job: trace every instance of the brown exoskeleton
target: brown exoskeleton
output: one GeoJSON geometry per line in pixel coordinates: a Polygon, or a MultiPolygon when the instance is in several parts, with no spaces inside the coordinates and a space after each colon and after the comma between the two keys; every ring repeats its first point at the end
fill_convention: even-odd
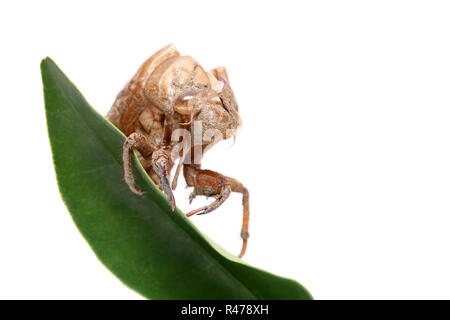
{"type": "Polygon", "coordinates": [[[190,202],[198,195],[215,197],[215,201],[208,205],[192,211],[187,216],[208,213],[216,209],[227,199],[231,192],[243,193],[243,224],[241,234],[243,244],[239,257],[243,256],[247,248],[249,213],[249,192],[239,181],[213,171],[201,169],[201,154],[214,144],[218,139],[234,137],[241,122],[236,101],[225,68],[221,67],[206,72],[192,57],[180,55],[175,46],[171,44],[160,50],[143,63],[134,76],[119,94],[106,117],[128,137],[123,145],[124,179],[134,193],[143,194],[142,190],[136,185],[131,165],[131,150],[137,151],[141,164],[154,182],[167,196],[171,203],[172,210],[175,210],[175,201],[172,191],[176,186],[179,173],[182,167],[187,186],[195,188],[189,197],[190,202]],[[174,138],[180,130],[186,132],[183,136],[183,146],[189,145],[188,152],[177,148],[181,145],[174,138]],[[170,173],[176,158],[180,159],[171,185],[170,173]]]}

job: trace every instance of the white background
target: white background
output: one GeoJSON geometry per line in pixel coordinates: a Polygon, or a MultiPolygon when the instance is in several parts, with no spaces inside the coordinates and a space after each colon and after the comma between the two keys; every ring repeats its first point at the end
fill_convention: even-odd
{"type": "MultiPolygon", "coordinates": [[[[0,3],[0,42],[1,133],[0,298],[113,299],[133,299],[141,297],[122,285],[97,259],[75,227],[58,193],[46,129],[39,65],[41,59],[49,55],[78,87],[93,107],[105,115],[119,90],[145,59],[172,41],[183,54],[191,55],[207,69],[225,64],[240,107],[243,127],[235,143],[226,142],[206,154],[203,166],[240,179],[251,193],[250,241],[245,261],[274,273],[295,279],[305,285],[317,299],[372,299],[450,298],[450,232],[450,7],[446,1],[279,1],[217,1],[104,1],[17,1],[0,3]]],[[[236,255],[240,249],[241,196],[233,194],[224,206],[210,215],[193,217],[192,222],[217,243],[236,255]]],[[[189,192],[182,184],[176,192],[178,205],[186,211],[204,204],[201,198],[190,207],[186,200],[189,192]]]]}

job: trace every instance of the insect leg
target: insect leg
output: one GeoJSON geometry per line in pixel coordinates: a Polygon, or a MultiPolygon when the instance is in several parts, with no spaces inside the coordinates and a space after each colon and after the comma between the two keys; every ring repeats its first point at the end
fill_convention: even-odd
{"type": "MultiPolygon", "coordinates": [[[[204,214],[211,212],[221,206],[231,193],[231,188],[229,185],[225,185],[220,191],[219,194],[215,195],[216,199],[214,202],[208,205],[192,211],[187,214],[187,218],[195,214],[201,215],[204,214]]],[[[202,194],[197,194],[195,190],[191,195],[189,199],[191,204],[192,200],[197,196],[195,195],[200,195],[202,194]]]]}
{"type": "Polygon", "coordinates": [[[243,184],[233,178],[227,177],[227,179],[231,186],[232,192],[242,193],[243,213],[243,222],[241,232],[241,237],[243,241],[242,248],[239,257],[242,258],[245,253],[247,247],[247,243],[249,236],[249,193],[247,189],[243,185],[243,184]]]}
{"type": "Polygon", "coordinates": [[[173,195],[170,183],[170,170],[173,164],[172,159],[167,151],[163,149],[159,149],[152,153],[152,166],[157,175],[160,177],[163,191],[166,195],[171,203],[172,211],[174,211],[176,207],[174,195],[173,195]]]}
{"type": "Polygon", "coordinates": [[[144,191],[135,185],[135,177],[132,170],[131,155],[131,151],[134,149],[140,152],[144,157],[150,154],[153,150],[153,146],[143,134],[137,133],[132,133],[125,141],[123,147],[123,153],[122,155],[124,167],[124,180],[128,185],[131,191],[139,195],[143,195],[144,191]]]}
{"type": "Polygon", "coordinates": [[[206,214],[216,209],[227,199],[231,192],[241,193],[243,196],[243,222],[241,232],[241,237],[243,241],[242,248],[239,257],[242,258],[245,253],[249,236],[249,192],[240,182],[232,178],[224,176],[216,172],[208,170],[202,170],[199,165],[184,165],[184,173],[187,184],[194,187],[194,190],[190,197],[190,202],[198,195],[213,196],[217,199],[211,204],[189,212],[186,216],[189,217],[196,214],[206,214]]]}

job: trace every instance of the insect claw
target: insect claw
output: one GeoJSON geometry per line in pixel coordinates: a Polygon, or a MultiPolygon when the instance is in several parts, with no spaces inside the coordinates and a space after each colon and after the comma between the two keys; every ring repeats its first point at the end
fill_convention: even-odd
{"type": "Polygon", "coordinates": [[[189,203],[190,205],[195,198],[196,198],[197,194],[195,191],[195,189],[189,196],[189,203]]]}
{"type": "Polygon", "coordinates": [[[171,159],[170,159],[168,154],[162,149],[155,151],[152,155],[152,166],[156,173],[160,178],[163,191],[171,203],[172,211],[175,211],[176,205],[174,196],[172,192],[171,184],[169,179],[170,175],[169,171],[171,159]]]}
{"type": "Polygon", "coordinates": [[[129,187],[132,192],[138,195],[143,195],[145,192],[140,188],[134,184],[129,184],[129,187]]]}
{"type": "Polygon", "coordinates": [[[185,215],[188,217],[189,217],[196,214],[204,214],[208,212],[206,212],[207,206],[203,206],[205,207],[202,207],[198,209],[192,211],[185,215]]]}
{"type": "Polygon", "coordinates": [[[247,239],[243,239],[243,242],[241,251],[238,257],[241,258],[243,257],[246,251],[247,245],[247,239]]]}
{"type": "Polygon", "coordinates": [[[176,207],[175,199],[173,195],[172,194],[171,203],[171,207],[172,211],[175,211],[176,207]]]}
{"type": "Polygon", "coordinates": [[[166,174],[162,174],[164,175],[161,175],[161,181],[163,189],[164,192],[171,203],[171,207],[172,211],[175,211],[176,205],[174,196],[168,179],[166,174]]]}

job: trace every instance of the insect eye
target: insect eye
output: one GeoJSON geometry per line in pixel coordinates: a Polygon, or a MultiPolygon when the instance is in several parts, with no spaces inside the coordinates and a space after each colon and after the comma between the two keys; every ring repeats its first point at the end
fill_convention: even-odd
{"type": "Polygon", "coordinates": [[[191,94],[187,94],[189,95],[183,95],[180,100],[181,101],[187,101],[193,98],[195,96],[191,94]]]}
{"type": "Polygon", "coordinates": [[[189,103],[191,99],[193,99],[195,94],[192,92],[187,92],[178,97],[174,106],[174,110],[177,112],[181,114],[187,115],[191,113],[193,109],[193,105],[189,103]]]}

